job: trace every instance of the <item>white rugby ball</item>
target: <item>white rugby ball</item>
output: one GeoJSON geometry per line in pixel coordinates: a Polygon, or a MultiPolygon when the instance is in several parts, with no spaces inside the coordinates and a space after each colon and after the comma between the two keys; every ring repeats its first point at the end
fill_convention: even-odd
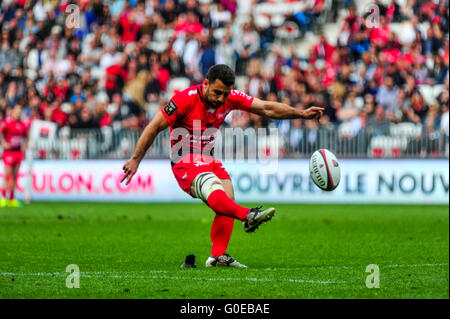
{"type": "Polygon", "coordinates": [[[315,184],[320,188],[325,191],[331,191],[335,189],[338,185],[340,181],[341,173],[339,164],[334,154],[326,149],[319,149],[312,154],[310,161],[310,175],[315,184]]]}

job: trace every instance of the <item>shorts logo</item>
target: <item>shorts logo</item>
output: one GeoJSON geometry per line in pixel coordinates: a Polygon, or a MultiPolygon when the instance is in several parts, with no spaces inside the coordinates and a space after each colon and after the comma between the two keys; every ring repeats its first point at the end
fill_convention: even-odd
{"type": "Polygon", "coordinates": [[[196,167],[203,166],[203,165],[207,165],[210,163],[202,162],[198,162],[194,164],[196,167]]]}
{"type": "Polygon", "coordinates": [[[173,114],[176,111],[177,107],[175,103],[171,100],[164,108],[164,110],[169,116],[173,114]]]}

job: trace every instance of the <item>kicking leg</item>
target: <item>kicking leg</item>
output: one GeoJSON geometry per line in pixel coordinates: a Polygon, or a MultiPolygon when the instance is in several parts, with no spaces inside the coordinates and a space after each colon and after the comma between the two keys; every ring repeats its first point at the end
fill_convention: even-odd
{"type": "Polygon", "coordinates": [[[271,219],[275,211],[273,208],[261,211],[260,207],[250,209],[240,206],[234,202],[234,194],[231,181],[218,179],[213,173],[207,172],[198,175],[194,180],[191,186],[191,193],[196,197],[200,198],[217,213],[211,229],[212,249],[211,256],[207,259],[206,264],[207,267],[223,266],[240,267],[246,268],[246,266],[241,264],[225,253],[230,239],[233,228],[233,219],[240,219],[243,223],[245,232],[253,232],[261,223],[266,222],[271,219]]]}
{"type": "Polygon", "coordinates": [[[247,267],[236,261],[230,256],[225,253],[231,235],[233,223],[228,220],[232,218],[242,220],[245,232],[253,232],[264,222],[269,221],[275,213],[275,209],[271,208],[261,211],[259,207],[250,209],[241,206],[235,203],[231,182],[225,182],[228,189],[228,194],[225,190],[224,183],[213,172],[206,172],[198,174],[191,184],[190,188],[191,196],[202,199],[216,214],[211,233],[212,243],[213,241],[212,253],[206,262],[206,267],[220,265],[236,267],[247,267]],[[222,217],[229,217],[227,219],[222,217]]]}
{"type": "Polygon", "coordinates": [[[250,210],[249,208],[243,207],[234,202],[227,194],[221,180],[213,173],[209,172],[201,173],[194,179],[191,185],[191,193],[194,197],[202,199],[212,210],[218,214],[238,219],[242,221],[246,220],[248,214],[250,210]]]}
{"type": "Polygon", "coordinates": [[[254,232],[261,224],[271,220],[275,213],[275,208],[269,208],[265,210],[261,210],[261,207],[256,207],[251,209],[243,207],[235,203],[226,193],[222,181],[213,173],[207,171],[196,176],[191,185],[190,188],[191,193],[194,197],[202,199],[216,214],[223,215],[241,220],[243,222],[244,230],[247,232],[254,232]]]}

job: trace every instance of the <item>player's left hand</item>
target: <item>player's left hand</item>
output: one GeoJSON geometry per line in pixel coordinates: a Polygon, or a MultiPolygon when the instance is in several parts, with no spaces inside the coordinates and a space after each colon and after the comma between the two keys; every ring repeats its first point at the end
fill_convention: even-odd
{"type": "Polygon", "coordinates": [[[323,114],[324,108],[322,107],[317,107],[313,106],[303,111],[303,118],[306,119],[320,119],[320,118],[323,114]]]}

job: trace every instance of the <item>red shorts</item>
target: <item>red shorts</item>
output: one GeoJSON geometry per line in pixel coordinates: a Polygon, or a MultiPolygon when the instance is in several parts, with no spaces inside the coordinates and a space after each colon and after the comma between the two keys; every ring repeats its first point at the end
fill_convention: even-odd
{"type": "Polygon", "coordinates": [[[198,174],[205,172],[211,172],[215,174],[219,179],[230,179],[230,177],[220,161],[215,160],[211,157],[202,155],[192,154],[194,155],[190,155],[191,159],[190,162],[186,160],[187,156],[172,166],[172,170],[175,177],[180,187],[187,193],[192,196],[190,191],[190,187],[193,181],[198,174]]]}
{"type": "Polygon", "coordinates": [[[23,159],[23,153],[22,151],[10,150],[4,150],[2,155],[2,159],[3,161],[5,166],[7,166],[20,165],[23,159]]]}

